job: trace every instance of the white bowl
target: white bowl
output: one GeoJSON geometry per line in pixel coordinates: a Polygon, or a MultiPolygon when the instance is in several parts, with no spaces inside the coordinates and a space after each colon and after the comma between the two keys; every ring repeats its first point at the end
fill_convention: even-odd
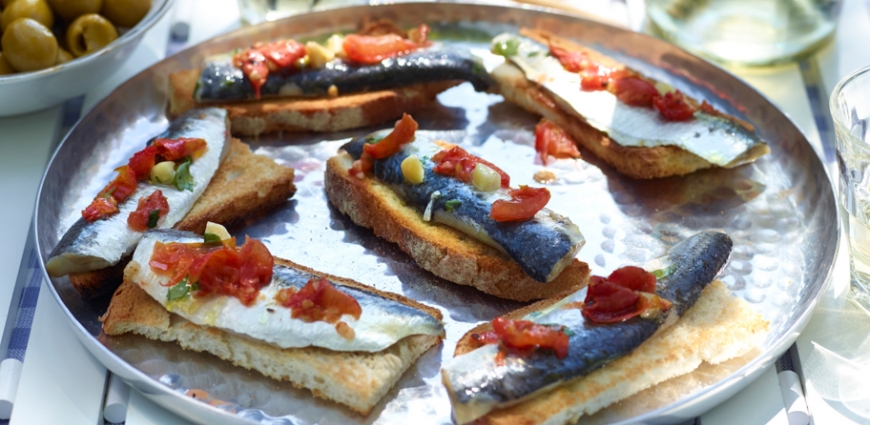
{"type": "Polygon", "coordinates": [[[151,8],[148,13],[138,24],[101,50],[66,63],[42,70],[31,72],[0,76],[0,117],[26,113],[46,108],[83,94],[107,78],[120,68],[141,40],[145,32],[169,10],[174,0],[153,0],[151,8]]]}

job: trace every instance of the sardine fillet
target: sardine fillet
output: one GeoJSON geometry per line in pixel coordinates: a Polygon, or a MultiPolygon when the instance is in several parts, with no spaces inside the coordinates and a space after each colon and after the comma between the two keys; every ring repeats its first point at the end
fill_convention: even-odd
{"type": "MultiPolygon", "coordinates": [[[[507,100],[518,105],[530,112],[547,118],[566,130],[580,146],[589,150],[597,157],[616,169],[621,173],[633,178],[645,179],[684,175],[716,166],[706,160],[688,151],[676,146],[662,146],[640,147],[623,146],[579,117],[564,109],[554,97],[538,84],[529,81],[518,67],[510,63],[506,63],[496,68],[491,74],[496,82],[498,92],[507,100]]],[[[569,50],[576,50],[573,44],[556,37],[545,31],[523,29],[522,34],[544,44],[553,43],[569,50]]],[[[752,161],[770,152],[768,145],[762,143],[754,146],[740,157],[740,164],[752,161]]],[[[592,54],[593,59],[611,67],[625,67],[604,56],[592,54]]],[[[727,118],[736,124],[751,129],[749,124],[732,117],[727,118]]]]}
{"type": "MultiPolygon", "coordinates": [[[[187,350],[206,352],[245,368],[255,370],[273,379],[290,381],[296,387],[310,389],[315,396],[343,404],[365,416],[399,379],[406,370],[427,350],[440,342],[441,336],[415,335],[407,337],[383,351],[374,353],[356,352],[338,352],[314,347],[282,349],[270,344],[214,328],[199,326],[169,312],[134,283],[126,279],[114,294],[107,312],[101,318],[104,332],[109,335],[135,333],[151,339],[177,343],[187,350]]],[[[386,295],[428,312],[440,320],[442,316],[438,310],[391,294],[386,295]]],[[[276,263],[281,263],[311,272],[311,270],[288,261],[276,259],[276,263]]],[[[356,286],[355,282],[329,276],[329,279],[356,286]]]]}
{"type": "Polygon", "coordinates": [[[377,236],[396,244],[422,268],[442,278],[458,284],[472,286],[481,291],[498,297],[521,301],[534,300],[553,296],[586,285],[589,274],[589,266],[575,258],[558,277],[547,283],[538,282],[523,272],[518,264],[502,253],[452,228],[423,220],[415,209],[406,205],[390,188],[372,178],[359,179],[349,175],[347,171],[352,165],[352,158],[344,152],[328,160],[325,181],[325,187],[329,201],[358,225],[372,229],[377,236]]]}
{"type": "MultiPolygon", "coordinates": [[[[222,224],[229,227],[244,220],[246,217],[264,212],[285,201],[295,193],[294,172],[292,168],[281,166],[268,157],[253,154],[248,146],[237,139],[231,139],[229,148],[229,152],[202,195],[183,218],[173,228],[202,233],[208,221],[222,224]]],[[[112,293],[122,281],[123,270],[130,258],[126,256],[116,265],[102,269],[69,275],[70,282],[83,298],[91,298],[112,293]]]]}
{"type": "MultiPolygon", "coordinates": [[[[394,89],[344,95],[334,98],[312,99],[269,99],[253,102],[239,102],[208,105],[227,109],[233,135],[240,137],[253,137],[263,134],[285,131],[297,132],[302,131],[333,132],[375,125],[401,117],[403,112],[411,113],[431,103],[439,93],[460,83],[460,80],[425,84],[420,84],[394,89]]],[[[193,91],[201,70],[195,69],[176,72],[169,75],[170,92],[169,115],[176,116],[198,105],[193,101],[193,91]]]]}
{"type": "MultiPolygon", "coordinates": [[[[610,405],[672,378],[690,373],[704,363],[717,364],[743,355],[761,344],[768,331],[768,323],[743,300],[734,297],[721,281],[714,281],[704,291],[696,303],[676,324],[647,341],[631,353],[584,377],[577,378],[543,394],[509,407],[491,412],[475,423],[488,425],[539,424],[557,424],[574,423],[582,416],[590,415],[610,405]]],[[[462,355],[474,349],[470,335],[488,330],[489,323],[470,330],[457,345],[455,355],[462,355]]],[[[556,300],[546,300],[509,314],[508,318],[518,318],[556,300]]]]}

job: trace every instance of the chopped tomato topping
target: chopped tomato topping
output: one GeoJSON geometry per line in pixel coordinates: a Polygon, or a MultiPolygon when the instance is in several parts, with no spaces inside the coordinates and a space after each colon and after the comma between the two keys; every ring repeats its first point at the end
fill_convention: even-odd
{"type": "Polygon", "coordinates": [[[288,297],[279,295],[283,306],[292,309],[291,317],[300,319],[306,322],[323,321],[334,324],[345,314],[351,315],[358,320],[362,312],[359,303],[351,296],[346,293],[335,288],[328,280],[321,278],[312,278],[305,286],[288,297]]]}
{"type": "Polygon", "coordinates": [[[125,200],[137,187],[136,174],[129,166],[122,166],[115,170],[118,174],[113,181],[109,183],[86,209],[82,211],[82,215],[87,221],[92,222],[118,212],[117,204],[125,200]],[[112,198],[111,202],[108,198],[112,198]]]}
{"type": "Polygon", "coordinates": [[[492,321],[493,330],[471,336],[480,344],[503,343],[505,347],[516,350],[529,350],[541,348],[553,350],[560,360],[568,355],[569,341],[568,335],[563,330],[539,324],[526,320],[510,320],[502,317],[498,317],[492,321]]]}
{"type": "Polygon", "coordinates": [[[293,40],[281,40],[270,43],[258,43],[253,46],[234,55],[233,64],[236,68],[240,68],[249,81],[255,92],[256,98],[260,98],[262,86],[266,83],[270,70],[288,70],[297,61],[305,56],[307,52],[303,45],[293,40]]]}
{"type": "Polygon", "coordinates": [[[360,158],[356,160],[352,163],[352,167],[348,171],[349,174],[355,177],[362,178],[365,173],[369,172],[372,168],[373,164],[373,160],[369,154],[363,152],[360,158]]]}
{"type": "Polygon", "coordinates": [[[281,40],[270,43],[257,43],[253,48],[262,53],[265,59],[274,65],[278,69],[286,69],[305,56],[307,52],[304,45],[294,40],[281,40]]]}
{"type": "Polygon", "coordinates": [[[193,159],[200,157],[207,149],[207,142],[201,138],[196,138],[180,137],[182,138],[171,139],[159,138],[151,145],[156,149],[156,153],[163,157],[167,161],[175,161],[190,157],[193,159]]]}
{"type": "Polygon", "coordinates": [[[570,72],[579,72],[586,69],[591,66],[595,64],[590,61],[585,53],[574,51],[569,51],[550,44],[549,48],[552,55],[557,58],[565,69],[570,72]]]}
{"type": "Polygon", "coordinates": [[[608,88],[616,95],[619,100],[626,104],[633,106],[652,106],[653,99],[660,94],[653,84],[639,77],[625,77],[612,80],[608,88]]]}
{"type": "Polygon", "coordinates": [[[655,294],[655,276],[638,267],[628,266],[616,270],[607,278],[596,276],[591,277],[583,307],[582,313],[584,317],[591,321],[599,323],[614,323],[624,321],[647,312],[651,308],[656,308],[663,311],[670,307],[671,303],[655,294]]]}
{"type": "Polygon", "coordinates": [[[473,170],[479,162],[486,165],[496,171],[500,176],[500,187],[504,188],[508,188],[510,184],[510,176],[498,167],[491,163],[467,152],[459,146],[455,146],[450,149],[443,150],[433,156],[432,161],[436,164],[434,168],[435,172],[443,175],[452,176],[466,183],[471,182],[473,170]]]}
{"type": "Polygon", "coordinates": [[[113,197],[110,196],[106,197],[96,197],[89,206],[84,210],[82,212],[83,217],[86,221],[91,222],[101,218],[118,212],[117,202],[113,197]]]}
{"type": "Polygon", "coordinates": [[[137,209],[128,216],[128,226],[135,231],[143,232],[150,228],[156,227],[159,220],[169,212],[169,206],[167,200],[159,189],[150,195],[139,199],[137,209]]]}
{"type": "Polygon", "coordinates": [[[699,110],[704,113],[715,116],[717,116],[721,114],[710,104],[705,100],[703,100],[701,106],[700,104],[699,110]]]}
{"type": "Polygon", "coordinates": [[[372,144],[365,144],[363,147],[364,152],[368,154],[374,159],[380,159],[388,157],[400,151],[402,146],[414,140],[415,133],[418,128],[417,122],[409,115],[406,112],[401,119],[397,121],[392,132],[376,143],[372,144]]]}
{"type": "Polygon", "coordinates": [[[241,265],[240,272],[240,284],[245,287],[254,287],[259,288],[269,284],[271,280],[274,263],[274,258],[263,243],[255,239],[247,238],[239,253],[241,265]]]}
{"type": "Polygon", "coordinates": [[[544,118],[537,124],[535,132],[536,136],[535,145],[535,149],[539,155],[543,164],[546,165],[549,155],[558,158],[579,158],[580,154],[578,149],[572,138],[560,127],[554,123],[544,118]]]}
{"type": "Polygon", "coordinates": [[[348,58],[352,61],[365,64],[375,64],[385,59],[409,53],[423,46],[395,34],[388,34],[376,36],[370,36],[354,34],[350,34],[345,37],[343,44],[343,48],[348,58]]]}
{"type": "Polygon", "coordinates": [[[151,170],[155,164],[155,158],[158,152],[158,147],[151,145],[133,155],[129,161],[128,166],[134,171],[137,180],[143,180],[148,177],[151,170]]]}
{"type": "Polygon", "coordinates": [[[653,105],[666,120],[673,121],[684,121],[690,119],[694,116],[695,108],[688,104],[681,92],[679,90],[667,93],[663,96],[658,96],[653,99],[653,105]]]}
{"type": "Polygon", "coordinates": [[[594,67],[596,68],[585,69],[581,74],[581,89],[584,91],[597,91],[606,89],[609,80],[608,71],[604,68],[594,67]]]}
{"type": "Polygon", "coordinates": [[[528,186],[520,186],[520,188],[510,190],[509,193],[511,200],[506,200],[500,199],[495,201],[492,206],[490,215],[494,220],[499,222],[520,221],[530,219],[547,204],[550,199],[550,193],[548,189],[544,188],[532,188],[528,186]]]}
{"type": "Polygon", "coordinates": [[[269,72],[269,68],[266,62],[266,59],[263,53],[254,49],[248,49],[236,54],[233,58],[233,65],[241,70],[248,79],[255,93],[255,98],[259,99],[261,95],[261,89],[267,79],[269,72]]]}
{"type": "Polygon", "coordinates": [[[195,296],[202,297],[214,294],[237,297],[244,305],[249,305],[256,299],[260,289],[271,282],[274,259],[262,243],[249,237],[241,248],[236,247],[234,239],[224,240],[221,245],[197,243],[192,244],[174,243],[165,244],[157,242],[149,264],[157,274],[169,274],[171,277],[165,286],[173,286],[186,277],[198,287],[195,296]]]}
{"type": "Polygon", "coordinates": [[[428,40],[428,36],[430,32],[430,28],[426,24],[422,24],[418,27],[412,29],[408,31],[408,39],[419,46],[426,46],[430,44],[428,40]]]}

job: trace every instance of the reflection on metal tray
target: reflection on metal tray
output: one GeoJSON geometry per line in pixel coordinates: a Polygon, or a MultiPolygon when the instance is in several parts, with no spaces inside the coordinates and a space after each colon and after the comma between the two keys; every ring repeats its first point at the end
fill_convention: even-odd
{"type": "MultiPolygon", "coordinates": [[[[742,388],[775,360],[798,336],[830,274],[838,237],[834,195],[822,165],[800,131],[766,99],[729,74],[664,42],[609,26],[538,10],[474,4],[424,3],[348,8],[309,14],[241,30],[213,39],[154,65],[119,88],[84,118],[63,142],[46,173],[37,204],[37,239],[42,261],[82,209],[111,176],[114,168],[165,126],[166,73],[193,67],[205,56],[268,38],[316,36],[354,28],[362,16],[391,18],[406,26],[418,25],[421,17],[450,42],[486,48],[485,36],[468,42],[469,35],[490,35],[522,26],[543,27],[615,56],[697,98],[753,123],[773,151],[755,164],[732,170],[701,171],[686,177],[641,181],[624,178],[586,152],[583,161],[561,160],[547,167],[559,177],[550,187],[553,197],[549,207],[578,223],[588,242],[577,257],[591,265],[593,273],[602,274],[622,265],[642,263],[661,254],[679,240],[701,229],[720,229],[730,234],[736,243],[732,260],[721,278],[736,296],[744,298],[771,323],[771,333],[759,351],[716,367],[706,365],[691,375],[668,382],[666,399],[643,392],[621,407],[609,408],[589,419],[610,422],[626,419],[671,420],[694,417],[742,388]]],[[[154,400],[185,417],[202,423],[408,423],[451,423],[451,411],[439,374],[441,362],[452,355],[456,340],[470,327],[521,306],[443,281],[418,268],[404,252],[354,224],[327,203],[323,188],[323,163],[347,137],[372,131],[366,129],[338,134],[287,134],[248,141],[257,151],[297,169],[297,194],[277,211],[249,222],[236,233],[261,238],[276,254],[319,270],[356,279],[384,290],[396,292],[440,309],[446,318],[447,340],[424,355],[367,418],[361,417],[338,405],[312,397],[310,393],[227,364],[212,356],[136,336],[108,337],[101,334],[98,319],[105,305],[85,305],[66,279],[50,279],[53,292],[68,314],[74,333],[103,364],[154,400]],[[212,403],[198,401],[184,395],[189,389],[204,390],[212,403]]],[[[439,95],[439,103],[415,116],[422,129],[440,131],[442,138],[456,143],[504,168],[516,184],[533,184],[533,174],[542,169],[532,150],[536,118],[490,94],[476,93],[467,83],[439,95]]]]}

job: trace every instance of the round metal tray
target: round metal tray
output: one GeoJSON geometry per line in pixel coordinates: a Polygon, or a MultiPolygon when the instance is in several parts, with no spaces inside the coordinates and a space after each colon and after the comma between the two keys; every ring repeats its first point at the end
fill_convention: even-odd
{"type": "MultiPolygon", "coordinates": [[[[750,165],[731,170],[702,171],[685,177],[643,181],[627,179],[586,153],[583,161],[563,160],[547,167],[558,175],[550,207],[579,224],[588,241],[578,257],[591,265],[593,273],[603,274],[623,264],[639,264],[664,253],[673,243],[701,229],[721,229],[736,241],[732,260],[720,279],[770,321],[770,334],[758,351],[716,367],[704,366],[690,375],[667,382],[668,396],[649,390],[589,418],[603,422],[630,420],[671,422],[698,415],[743,388],[791,345],[803,328],[831,272],[839,235],[835,198],[824,167],[796,126],[768,100],[729,73],[661,40],[594,22],[539,9],[477,4],[405,3],[323,11],[238,30],[198,45],[154,65],[122,85],[81,120],[58,148],[44,176],[36,208],[36,236],[42,262],[83,208],[113,175],[112,170],[166,126],[167,73],[198,66],[205,56],[277,37],[312,37],[355,28],[363,17],[390,18],[407,28],[426,21],[443,40],[485,49],[490,36],[522,27],[543,27],[618,58],[635,68],[755,125],[759,135],[771,145],[771,154],[750,165]]],[[[298,193],[277,211],[248,223],[236,233],[261,238],[275,254],[329,273],[350,277],[381,289],[400,293],[442,310],[448,335],[444,343],[425,353],[367,418],[362,417],[337,404],[313,398],[310,393],[228,364],[210,355],[184,351],[172,343],[154,342],[138,336],[109,337],[101,333],[98,317],[105,311],[106,301],[84,303],[66,278],[50,279],[52,292],[67,314],[72,330],[100,362],[154,401],[184,417],[203,423],[408,423],[451,423],[450,407],[440,381],[440,364],[452,355],[456,340],[469,328],[520,306],[439,279],[421,270],[397,248],[350,222],[327,203],[323,190],[323,161],[334,153],[343,137],[370,132],[372,128],[340,134],[290,134],[247,141],[259,152],[297,169],[298,193]],[[184,395],[189,389],[205,390],[213,403],[202,402],[184,395]]],[[[475,93],[466,83],[442,94],[434,106],[416,115],[422,129],[433,130],[506,169],[516,184],[533,184],[532,175],[543,167],[534,161],[533,130],[537,119],[493,94],[475,93]]]]}

